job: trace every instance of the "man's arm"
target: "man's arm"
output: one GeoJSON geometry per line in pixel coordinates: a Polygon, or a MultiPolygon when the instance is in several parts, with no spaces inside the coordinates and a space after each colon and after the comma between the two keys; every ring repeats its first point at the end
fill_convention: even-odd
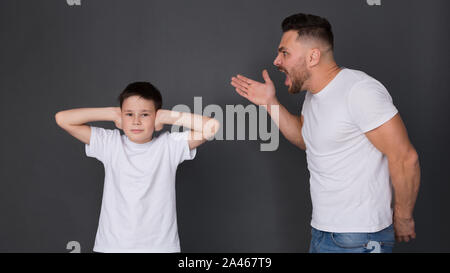
{"type": "Polygon", "coordinates": [[[284,106],[280,104],[276,97],[274,85],[269,76],[266,70],[262,72],[265,83],[261,83],[250,79],[240,75],[236,77],[232,77],[231,85],[235,88],[236,92],[256,105],[265,107],[267,111],[284,136],[288,140],[296,146],[304,150],[306,149],[306,146],[301,131],[303,123],[303,116],[297,116],[290,113],[284,106]]]}
{"type": "Polygon", "coordinates": [[[408,241],[416,237],[413,215],[413,211],[418,193],[420,181],[420,169],[418,155],[411,143],[408,137],[406,129],[399,114],[396,114],[393,118],[379,127],[366,133],[366,135],[373,145],[387,157],[389,164],[389,169],[395,195],[394,216],[394,227],[396,235],[398,241],[408,241]]]}
{"type": "Polygon", "coordinates": [[[79,140],[86,144],[90,144],[91,127],[85,124],[89,122],[100,121],[114,121],[117,127],[121,128],[120,107],[106,107],[104,108],[84,108],[72,109],[59,112],[55,115],[55,119],[57,124],[66,131],[73,136],[79,140]]]}
{"type": "Polygon", "coordinates": [[[189,147],[191,150],[199,146],[215,135],[218,131],[220,127],[220,123],[216,119],[200,115],[182,112],[161,109],[157,111],[155,123],[155,130],[160,130],[164,124],[182,126],[191,129],[188,141],[189,147]]]}

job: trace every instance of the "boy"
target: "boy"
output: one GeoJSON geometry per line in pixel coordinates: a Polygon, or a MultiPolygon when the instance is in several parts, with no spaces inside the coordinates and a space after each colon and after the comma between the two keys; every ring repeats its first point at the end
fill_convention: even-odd
{"type": "Polygon", "coordinates": [[[87,156],[96,158],[104,164],[105,170],[104,190],[98,229],[95,242],[94,251],[99,252],[181,252],[177,228],[175,189],[175,177],[178,164],[185,160],[192,160],[195,156],[197,147],[213,136],[219,130],[219,122],[214,119],[193,114],[176,112],[161,109],[162,97],[158,90],[149,82],[136,82],[128,85],[119,97],[120,107],[74,109],[58,112],[55,116],[57,124],[70,134],[84,143],[87,156]],[[190,131],[170,133],[166,132],[153,139],[153,132],[161,130],[164,124],[169,124],[183,126],[191,129],[190,131]],[[119,130],[111,130],[90,126],[85,123],[94,121],[113,121],[119,129],[123,130],[125,135],[121,135],[119,130]]]}

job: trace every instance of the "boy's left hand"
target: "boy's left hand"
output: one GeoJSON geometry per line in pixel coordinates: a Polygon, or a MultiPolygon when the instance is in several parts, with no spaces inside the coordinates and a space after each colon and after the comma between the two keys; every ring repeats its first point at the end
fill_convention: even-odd
{"type": "Polygon", "coordinates": [[[160,109],[156,112],[155,123],[154,131],[158,131],[162,130],[164,124],[162,123],[162,119],[163,111],[164,110],[160,109]]]}
{"type": "Polygon", "coordinates": [[[113,107],[112,109],[114,113],[114,117],[113,120],[115,124],[115,125],[118,129],[122,129],[122,125],[121,108],[119,107],[113,107]]]}

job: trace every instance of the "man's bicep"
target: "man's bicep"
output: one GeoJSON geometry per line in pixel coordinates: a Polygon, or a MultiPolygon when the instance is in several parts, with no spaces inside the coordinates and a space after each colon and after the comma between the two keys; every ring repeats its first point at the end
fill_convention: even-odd
{"type": "Polygon", "coordinates": [[[406,128],[398,112],[394,117],[380,126],[372,130],[365,133],[367,137],[376,148],[385,155],[389,158],[400,158],[407,155],[412,146],[409,140],[406,128]]]}
{"type": "Polygon", "coordinates": [[[302,133],[303,117],[303,115],[299,116],[294,116],[293,114],[293,118],[290,120],[289,129],[287,135],[285,135],[290,142],[301,149],[304,150],[306,149],[306,145],[305,145],[302,133]]]}
{"type": "Polygon", "coordinates": [[[302,114],[300,117],[300,126],[299,141],[299,145],[298,145],[301,149],[306,150],[306,145],[304,141],[304,139],[302,133],[302,129],[304,121],[304,117],[302,114]]]}
{"type": "Polygon", "coordinates": [[[82,142],[86,144],[90,144],[91,128],[90,126],[86,125],[69,125],[64,128],[68,133],[82,142]]]}

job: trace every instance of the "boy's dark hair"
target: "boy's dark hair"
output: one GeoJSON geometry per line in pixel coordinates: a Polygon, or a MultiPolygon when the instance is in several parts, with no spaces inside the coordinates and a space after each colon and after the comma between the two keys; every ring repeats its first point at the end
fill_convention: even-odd
{"type": "Polygon", "coordinates": [[[290,16],[284,19],[282,23],[282,27],[283,33],[292,30],[296,30],[299,37],[310,37],[322,40],[323,41],[330,45],[333,51],[334,45],[334,39],[331,25],[327,19],[315,15],[299,13],[290,16]]]}
{"type": "Polygon", "coordinates": [[[129,97],[134,96],[138,96],[148,100],[154,101],[155,109],[156,110],[160,109],[162,105],[162,98],[161,94],[155,86],[148,82],[135,82],[128,85],[121,93],[118,98],[121,109],[124,100],[129,97]]]}

